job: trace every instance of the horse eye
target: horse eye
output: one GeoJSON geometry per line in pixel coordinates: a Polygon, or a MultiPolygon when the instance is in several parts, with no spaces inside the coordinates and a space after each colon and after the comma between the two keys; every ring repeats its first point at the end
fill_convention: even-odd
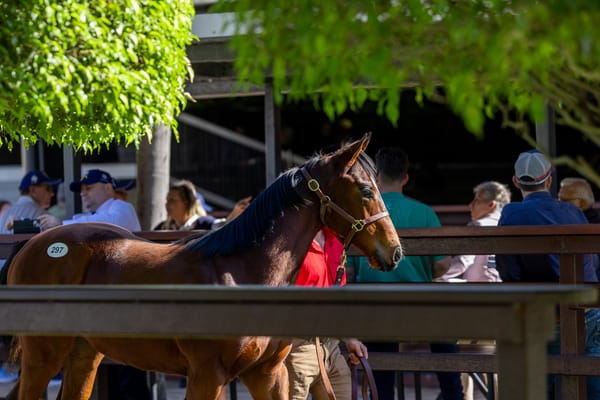
{"type": "Polygon", "coordinates": [[[371,199],[374,197],[374,192],[368,187],[363,187],[362,189],[361,187],[361,192],[362,196],[366,198],[371,199]]]}

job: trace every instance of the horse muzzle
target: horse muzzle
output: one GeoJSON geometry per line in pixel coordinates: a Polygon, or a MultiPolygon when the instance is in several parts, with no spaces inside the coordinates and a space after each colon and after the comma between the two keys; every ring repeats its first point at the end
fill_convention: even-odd
{"type": "Polygon", "coordinates": [[[397,267],[399,262],[403,259],[404,256],[403,251],[401,246],[399,246],[394,249],[392,256],[391,263],[382,265],[382,271],[383,271],[387,272],[392,271],[397,267]]]}

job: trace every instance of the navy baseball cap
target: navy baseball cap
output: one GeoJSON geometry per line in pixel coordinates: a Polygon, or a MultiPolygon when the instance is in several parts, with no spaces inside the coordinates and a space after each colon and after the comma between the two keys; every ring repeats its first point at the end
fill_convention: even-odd
{"type": "Polygon", "coordinates": [[[124,181],[123,180],[119,181],[115,180],[115,185],[114,183],[115,190],[123,190],[128,191],[136,187],[136,181],[137,180],[133,179],[132,180],[128,180],[124,181]]]}
{"type": "Polygon", "coordinates": [[[63,180],[59,179],[54,179],[47,176],[44,172],[37,170],[32,170],[25,175],[22,179],[19,186],[19,190],[23,191],[27,190],[30,186],[44,184],[52,186],[59,184],[63,180]]]}
{"type": "Polygon", "coordinates": [[[114,189],[115,185],[115,181],[108,172],[98,169],[91,169],[85,174],[80,181],[75,181],[71,183],[69,187],[72,192],[81,192],[81,185],[90,185],[96,183],[110,183],[114,189]]]}

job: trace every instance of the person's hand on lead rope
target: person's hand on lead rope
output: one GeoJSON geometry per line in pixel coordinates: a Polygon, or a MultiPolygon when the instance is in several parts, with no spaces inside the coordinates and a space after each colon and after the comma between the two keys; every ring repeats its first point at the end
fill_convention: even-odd
{"type": "Polygon", "coordinates": [[[343,340],[349,353],[349,359],[352,364],[360,364],[360,357],[365,357],[363,358],[368,359],[368,351],[366,346],[359,340],[355,338],[348,338],[343,340]]]}

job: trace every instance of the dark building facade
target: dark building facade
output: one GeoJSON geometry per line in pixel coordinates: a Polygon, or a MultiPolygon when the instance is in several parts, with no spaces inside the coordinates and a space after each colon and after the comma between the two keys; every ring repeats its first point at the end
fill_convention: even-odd
{"type": "MultiPolygon", "coordinates": [[[[359,112],[348,112],[332,121],[321,112],[315,110],[312,103],[283,104],[280,108],[281,144],[283,149],[305,157],[334,148],[340,141],[356,139],[366,132],[373,132],[372,141],[367,151],[372,157],[381,146],[400,146],[406,150],[411,161],[410,181],[405,194],[432,205],[465,204],[471,200],[473,186],[484,180],[495,180],[508,184],[513,191],[515,200],[520,199],[511,183],[512,165],[519,152],[529,149],[529,145],[513,131],[502,128],[500,120],[490,120],[486,123],[484,136],[480,138],[467,131],[461,120],[443,105],[430,103],[421,106],[416,103],[412,92],[407,92],[402,98],[399,121],[395,126],[376,112],[376,105],[368,104],[359,112]]],[[[224,140],[180,123],[180,141],[172,140],[171,175],[175,178],[185,178],[194,181],[198,186],[233,200],[249,195],[257,195],[265,186],[265,162],[263,153],[233,145],[224,140]]],[[[188,103],[185,112],[199,117],[248,137],[264,142],[264,100],[262,96],[227,99],[200,100],[188,103]]],[[[557,152],[573,155],[581,154],[590,162],[598,164],[597,146],[584,143],[579,134],[557,126],[557,152]]],[[[82,162],[135,162],[135,149],[114,145],[98,152],[82,155],[82,162]]],[[[62,176],[62,150],[59,146],[43,147],[43,163],[50,176],[62,176]]],[[[11,152],[0,148],[0,164],[13,164],[21,162],[18,147],[11,152]]],[[[559,178],[578,174],[560,166],[558,170],[559,178]]]]}

